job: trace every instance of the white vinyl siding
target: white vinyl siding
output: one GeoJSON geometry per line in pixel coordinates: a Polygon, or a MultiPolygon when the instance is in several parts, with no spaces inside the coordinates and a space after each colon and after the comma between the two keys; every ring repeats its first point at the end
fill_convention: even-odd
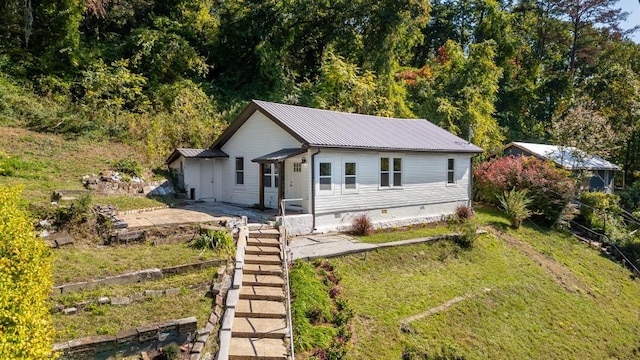
{"type": "MultiPolygon", "coordinates": [[[[222,147],[222,151],[229,155],[228,160],[223,162],[222,177],[222,188],[221,201],[249,205],[259,204],[260,179],[259,164],[250,160],[284,148],[299,148],[302,144],[259,111],[255,111],[246,121],[222,147]],[[235,166],[234,161],[235,157],[244,157],[244,186],[235,186],[235,166]]],[[[277,190],[265,191],[265,203],[273,207],[277,206],[277,190]]]]}
{"type": "MultiPolygon", "coordinates": [[[[439,204],[447,204],[466,201],[470,200],[468,191],[470,172],[469,168],[471,155],[461,154],[412,153],[394,154],[388,154],[371,151],[345,151],[333,150],[324,152],[322,162],[329,162],[341,164],[357,157],[357,178],[358,190],[357,194],[346,193],[344,176],[333,177],[334,193],[318,193],[316,199],[316,214],[322,214],[349,211],[354,212],[372,209],[385,209],[432,204],[437,204],[432,208],[437,208],[439,204]],[[380,158],[401,158],[401,179],[404,191],[380,191],[380,158]],[[458,186],[447,186],[447,177],[443,176],[443,169],[447,169],[449,158],[455,159],[455,179],[458,186]]],[[[393,173],[392,166],[389,173],[393,173]]]]}

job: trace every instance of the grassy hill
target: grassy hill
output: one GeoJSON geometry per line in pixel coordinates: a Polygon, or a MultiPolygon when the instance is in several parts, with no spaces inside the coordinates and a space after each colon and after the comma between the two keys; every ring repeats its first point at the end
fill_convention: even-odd
{"type": "Polygon", "coordinates": [[[342,277],[340,290],[355,312],[352,341],[347,355],[348,359],[398,359],[403,357],[409,359],[462,357],[466,359],[601,359],[605,358],[630,359],[640,357],[640,314],[640,282],[631,278],[626,269],[564,233],[538,228],[530,224],[515,232],[507,228],[508,222],[497,212],[482,209],[475,220],[490,232],[477,240],[473,250],[464,250],[450,242],[386,249],[364,255],[355,255],[329,261],[342,277]]]}

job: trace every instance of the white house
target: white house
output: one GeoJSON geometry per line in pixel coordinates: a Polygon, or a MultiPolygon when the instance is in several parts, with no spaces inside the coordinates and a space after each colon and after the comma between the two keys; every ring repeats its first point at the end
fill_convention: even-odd
{"type": "Polygon", "coordinates": [[[287,213],[297,214],[287,218],[287,227],[296,234],[347,228],[355,216],[366,213],[377,226],[389,226],[437,220],[454,212],[459,205],[471,206],[471,158],[484,150],[425,120],[387,118],[315,109],[253,100],[209,149],[176,149],[167,160],[168,165],[178,174],[191,198],[280,209],[283,202],[287,213]]]}
{"type": "Polygon", "coordinates": [[[544,160],[552,161],[557,166],[572,172],[589,172],[590,176],[584,177],[581,186],[583,189],[591,191],[600,191],[608,193],[613,193],[615,172],[621,168],[597,155],[589,155],[574,147],[565,147],[553,145],[521,142],[513,142],[506,145],[503,150],[503,154],[516,156],[521,155],[530,156],[534,156],[544,160]]]}

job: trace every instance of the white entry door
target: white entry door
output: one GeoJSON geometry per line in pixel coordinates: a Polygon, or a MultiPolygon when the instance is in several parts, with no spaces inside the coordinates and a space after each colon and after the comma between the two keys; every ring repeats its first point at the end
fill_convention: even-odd
{"type": "Polygon", "coordinates": [[[197,195],[200,200],[210,201],[214,201],[214,159],[200,159],[200,187],[197,195]]]}
{"type": "MultiPolygon", "coordinates": [[[[285,194],[285,199],[299,199],[303,198],[302,189],[302,163],[298,161],[290,161],[292,160],[286,162],[285,187],[286,185],[285,194]]],[[[291,202],[287,202],[286,208],[294,210],[302,210],[302,203],[299,201],[293,201],[291,202]]]]}

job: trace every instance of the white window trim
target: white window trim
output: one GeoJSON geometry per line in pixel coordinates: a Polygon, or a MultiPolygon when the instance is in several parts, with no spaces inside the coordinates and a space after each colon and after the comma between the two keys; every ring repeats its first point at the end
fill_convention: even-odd
{"type": "Polygon", "coordinates": [[[355,194],[359,193],[359,177],[360,167],[359,162],[354,159],[350,159],[346,158],[348,159],[343,159],[342,164],[341,180],[342,182],[342,194],[355,194]],[[355,175],[352,177],[355,177],[355,189],[347,189],[345,180],[347,176],[346,173],[346,163],[354,163],[356,168],[355,175]]]}
{"type": "Polygon", "coordinates": [[[335,161],[332,159],[317,159],[316,165],[315,184],[317,194],[322,195],[333,195],[335,192],[335,183],[336,177],[335,179],[336,173],[334,163],[335,161]],[[326,190],[322,190],[320,187],[320,163],[327,163],[331,164],[331,185],[330,189],[326,190]]]}
{"type": "Polygon", "coordinates": [[[451,186],[451,187],[459,185],[458,184],[458,182],[456,178],[456,158],[448,157],[447,158],[446,163],[446,167],[445,182],[446,186],[451,186]],[[449,173],[452,172],[453,174],[453,181],[451,184],[449,181],[449,173]],[[451,171],[449,168],[449,160],[453,160],[453,168],[451,171]]]}
{"type": "Polygon", "coordinates": [[[279,184],[279,171],[278,173],[279,167],[278,169],[279,164],[275,163],[268,163],[264,164],[264,171],[265,169],[263,176],[269,176],[270,178],[270,186],[265,186],[267,185],[263,186],[268,189],[277,189],[279,184]],[[270,172],[268,173],[266,172],[268,167],[270,172]]]}
{"type": "Polygon", "coordinates": [[[405,172],[404,170],[405,166],[406,158],[399,154],[380,154],[378,157],[378,190],[400,190],[405,188],[405,172]],[[382,175],[381,164],[381,158],[389,158],[389,186],[382,186],[381,175],[382,175]],[[393,170],[394,159],[401,159],[401,169],[399,172],[401,175],[401,186],[394,186],[394,173],[398,173],[393,170]]]}

